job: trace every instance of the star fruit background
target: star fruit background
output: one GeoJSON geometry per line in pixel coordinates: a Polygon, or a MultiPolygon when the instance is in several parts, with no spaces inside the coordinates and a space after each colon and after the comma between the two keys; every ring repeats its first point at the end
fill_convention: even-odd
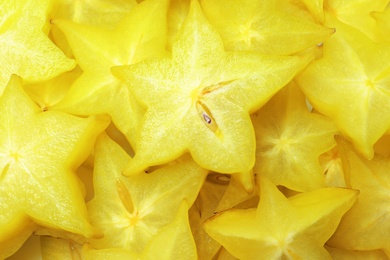
{"type": "Polygon", "coordinates": [[[355,259],[390,259],[389,188],[390,152],[390,6],[388,0],[239,0],[3,0],[0,7],[0,259],[355,259]]]}

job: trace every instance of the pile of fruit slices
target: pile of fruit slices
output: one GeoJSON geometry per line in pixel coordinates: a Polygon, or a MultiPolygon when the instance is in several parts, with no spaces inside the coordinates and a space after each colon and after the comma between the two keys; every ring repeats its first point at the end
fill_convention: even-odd
{"type": "Polygon", "coordinates": [[[390,173],[390,1],[294,0],[83,0],[4,0],[0,6],[0,63],[0,240],[0,259],[50,259],[357,259],[390,259],[390,173]]]}

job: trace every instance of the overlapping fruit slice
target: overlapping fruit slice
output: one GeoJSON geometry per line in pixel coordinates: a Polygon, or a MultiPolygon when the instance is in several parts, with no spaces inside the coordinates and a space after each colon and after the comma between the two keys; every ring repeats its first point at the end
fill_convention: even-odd
{"type": "Polygon", "coordinates": [[[373,144],[390,129],[390,89],[389,85],[390,79],[390,45],[386,43],[374,43],[366,36],[354,28],[344,24],[328,15],[327,19],[328,23],[332,22],[337,29],[337,33],[324,43],[323,50],[324,54],[323,58],[312,63],[298,78],[298,82],[305,95],[318,111],[334,120],[341,132],[351,140],[356,148],[367,158],[373,158],[373,144]]]}
{"type": "Polygon", "coordinates": [[[283,185],[291,189],[299,191],[306,191],[311,190],[325,186],[325,180],[322,169],[319,162],[319,156],[328,151],[337,144],[335,143],[334,136],[337,132],[337,128],[331,120],[319,114],[310,113],[307,108],[304,96],[295,84],[290,84],[272,98],[262,109],[252,115],[253,123],[255,127],[257,148],[256,153],[256,163],[254,169],[255,172],[268,178],[278,185],[283,185]]]}
{"type": "Polygon", "coordinates": [[[173,46],[171,58],[151,59],[129,66],[112,68],[115,75],[126,80],[137,99],[148,108],[141,128],[135,156],[123,173],[127,175],[136,174],[150,166],[165,163],[178,157],[188,150],[196,162],[203,167],[218,172],[225,173],[248,172],[254,165],[255,141],[253,128],[250,120],[249,113],[261,107],[275,92],[286,84],[307,62],[306,58],[296,57],[266,56],[258,53],[244,52],[225,52],[221,39],[204,17],[197,1],[192,1],[189,14],[173,46]]]}
{"type": "Polygon", "coordinates": [[[221,212],[205,222],[205,228],[209,235],[220,243],[234,256],[240,259],[273,259],[284,258],[319,259],[326,259],[330,256],[323,246],[336,229],[343,214],[350,209],[357,197],[358,191],[336,188],[324,188],[309,192],[296,195],[287,199],[275,186],[272,182],[264,178],[260,179],[260,200],[257,208],[244,210],[234,209],[221,212]]]}
{"type": "Polygon", "coordinates": [[[114,248],[94,249],[90,244],[79,245],[69,240],[59,239],[55,239],[47,237],[42,237],[41,241],[42,245],[42,253],[43,259],[61,259],[68,258],[73,259],[100,260],[113,259],[117,260],[138,259],[148,260],[157,259],[167,260],[174,259],[197,259],[196,247],[191,232],[188,220],[188,204],[184,199],[179,207],[176,215],[172,222],[160,229],[156,235],[150,241],[147,245],[143,253],[136,253],[128,249],[118,248],[114,248]]]}
{"type": "Polygon", "coordinates": [[[347,24],[359,30],[369,36],[373,40],[380,40],[381,38],[380,32],[375,20],[372,15],[373,12],[382,12],[390,2],[389,0],[378,0],[374,1],[368,0],[358,0],[354,1],[336,0],[326,0],[324,4],[324,8],[327,13],[335,17],[342,22],[347,24]]]}
{"type": "Polygon", "coordinates": [[[380,32],[382,35],[384,40],[388,42],[390,42],[390,6],[389,6],[382,12],[373,12],[371,15],[375,18],[377,25],[379,28],[380,32]]]}
{"type": "Polygon", "coordinates": [[[184,198],[190,206],[194,201],[208,172],[198,166],[188,155],[181,158],[148,174],[141,174],[128,177],[124,177],[121,173],[130,158],[120,147],[105,135],[101,135],[97,142],[95,153],[95,164],[94,179],[95,197],[87,204],[92,223],[104,233],[104,238],[91,240],[91,244],[95,249],[114,248],[120,248],[140,254],[155,235],[156,236],[160,229],[174,221],[178,209],[184,198]]]}
{"type": "Polygon", "coordinates": [[[345,170],[347,184],[352,188],[360,191],[359,198],[355,206],[348,211],[343,218],[336,232],[329,241],[329,245],[341,248],[353,250],[369,250],[382,249],[390,254],[390,241],[387,239],[390,235],[390,178],[389,172],[390,164],[390,160],[377,154],[370,162],[358,154],[353,149],[345,140],[340,143],[342,151],[340,153],[345,170]]]}
{"type": "Polygon", "coordinates": [[[324,0],[301,0],[300,2],[305,5],[305,6],[315,19],[318,22],[323,23],[324,19],[324,10],[323,8],[324,0]]]}
{"type": "Polygon", "coordinates": [[[42,112],[38,106],[32,102],[23,90],[21,79],[14,75],[0,99],[0,157],[0,251],[4,251],[2,245],[22,231],[32,221],[40,225],[56,229],[60,229],[90,237],[97,233],[90,224],[79,181],[74,171],[85,159],[92,149],[96,136],[102,132],[109,122],[107,117],[98,117],[81,118],[54,111],[42,112]]]}
{"type": "Polygon", "coordinates": [[[64,100],[55,106],[55,109],[78,115],[109,114],[112,118],[113,122],[128,139],[134,147],[136,143],[136,138],[143,110],[138,104],[122,81],[113,76],[110,70],[112,66],[125,65],[135,63],[147,58],[165,55],[166,34],[167,26],[166,12],[168,5],[167,0],[148,0],[134,7],[130,11],[114,30],[109,30],[104,28],[77,24],[64,20],[55,20],[54,22],[64,33],[80,66],[84,72],[72,86],[64,100]]]}
{"type": "Polygon", "coordinates": [[[187,16],[189,12],[189,9],[191,0],[171,0],[169,5],[167,17],[168,21],[167,20],[168,28],[168,33],[167,48],[170,52],[172,50],[172,46],[175,38],[187,16]]]}
{"type": "Polygon", "coordinates": [[[220,244],[211,238],[205,231],[203,227],[203,222],[212,216],[216,209],[218,204],[226,189],[229,182],[229,176],[216,173],[209,173],[201,189],[195,202],[190,209],[189,214],[191,228],[193,236],[197,246],[197,251],[199,259],[210,259],[214,256],[221,246],[220,244]]]}
{"type": "Polygon", "coordinates": [[[26,81],[38,81],[50,79],[61,73],[72,69],[76,65],[75,61],[67,58],[58,47],[54,45],[43,31],[47,29],[46,18],[51,4],[51,0],[4,0],[0,5],[0,64],[1,68],[0,73],[0,94],[2,93],[11,75],[16,74],[22,77],[26,81]],[[34,9],[34,12],[29,11],[34,9]]]}
{"type": "Polygon", "coordinates": [[[137,0],[87,0],[75,2],[72,0],[53,0],[53,8],[51,15],[56,18],[64,19],[68,19],[77,23],[81,24],[98,26],[104,28],[113,29],[118,23],[131,9],[137,5],[137,0]]]}
{"type": "Polygon", "coordinates": [[[202,6],[207,17],[216,28],[221,36],[227,50],[255,50],[266,54],[289,55],[303,50],[309,47],[314,46],[330,36],[335,30],[322,26],[313,22],[291,14],[280,11],[276,5],[276,0],[248,0],[240,1],[230,0],[226,1],[214,0],[201,0],[202,6]]]}

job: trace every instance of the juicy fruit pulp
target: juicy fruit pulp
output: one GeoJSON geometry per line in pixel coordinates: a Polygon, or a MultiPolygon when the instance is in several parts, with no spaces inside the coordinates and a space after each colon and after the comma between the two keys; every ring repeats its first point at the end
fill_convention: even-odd
{"type": "Polygon", "coordinates": [[[364,258],[385,259],[390,257],[390,245],[388,239],[389,177],[390,81],[389,0],[360,0],[353,4],[339,0],[143,0],[86,0],[80,1],[58,0],[4,0],[0,6],[0,62],[2,70],[0,79],[0,258],[25,258],[39,246],[43,259],[293,259],[364,258]]]}

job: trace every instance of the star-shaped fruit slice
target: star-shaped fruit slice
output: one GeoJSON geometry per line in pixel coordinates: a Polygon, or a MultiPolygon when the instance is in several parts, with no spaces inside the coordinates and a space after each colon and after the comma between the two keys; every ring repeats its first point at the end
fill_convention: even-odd
{"type": "Polygon", "coordinates": [[[135,63],[147,58],[164,55],[166,40],[166,12],[168,4],[166,0],[147,0],[131,9],[129,13],[114,30],[79,24],[64,20],[55,20],[54,22],[64,33],[75,56],[84,72],[81,77],[77,79],[62,102],[56,105],[54,109],[78,115],[109,114],[117,128],[127,137],[133,147],[135,146],[137,133],[142,115],[144,111],[137,103],[123,82],[114,77],[109,69],[113,66],[125,65],[135,63]]]}
{"type": "Polygon", "coordinates": [[[160,229],[156,236],[152,238],[142,253],[136,253],[130,250],[121,248],[113,248],[95,249],[89,244],[81,245],[70,240],[61,239],[57,239],[49,237],[41,237],[43,259],[63,259],[65,256],[71,259],[101,260],[112,259],[159,259],[163,260],[176,259],[197,259],[196,248],[189,225],[188,218],[188,203],[183,200],[173,221],[169,224],[160,229]]]}
{"type": "Polygon", "coordinates": [[[289,55],[304,50],[321,42],[333,34],[334,30],[313,22],[291,14],[278,10],[276,4],[276,0],[247,0],[241,1],[229,0],[225,1],[215,0],[203,0],[201,1],[204,12],[212,25],[214,25],[220,34],[227,50],[253,50],[268,54],[289,55]]]}
{"type": "Polygon", "coordinates": [[[273,97],[266,105],[257,112],[252,115],[252,120],[255,128],[257,149],[256,150],[256,163],[254,169],[255,173],[265,176],[278,185],[282,185],[290,189],[300,191],[307,191],[319,188],[325,186],[325,178],[319,160],[319,156],[333,148],[336,144],[334,137],[338,130],[331,120],[321,115],[309,112],[307,108],[304,96],[295,84],[291,83],[273,97]]]}
{"type": "Polygon", "coordinates": [[[125,175],[137,174],[149,166],[166,163],[189,151],[196,162],[203,167],[221,173],[248,172],[254,165],[255,141],[254,133],[249,114],[259,108],[276,92],[287,83],[308,61],[307,57],[267,56],[253,52],[225,52],[220,37],[203,15],[198,2],[194,0],[191,4],[189,14],[176,38],[172,51],[172,58],[163,58],[146,60],[131,66],[113,67],[113,73],[126,81],[139,102],[147,107],[136,148],[136,154],[124,172],[125,175]]]}
{"type": "Polygon", "coordinates": [[[107,126],[110,120],[106,117],[97,117],[81,118],[54,111],[42,112],[38,106],[32,102],[22,88],[22,82],[19,77],[13,76],[0,99],[0,162],[0,244],[10,239],[32,221],[42,226],[60,230],[64,230],[89,237],[95,236],[96,232],[90,224],[79,181],[75,173],[78,166],[87,158],[93,147],[94,140],[107,126]]]}
{"type": "Polygon", "coordinates": [[[332,21],[338,32],[323,44],[323,58],[312,63],[298,78],[298,82],[305,95],[316,110],[334,120],[342,134],[352,140],[355,147],[367,158],[373,158],[373,146],[378,139],[386,133],[390,127],[390,87],[390,65],[388,61],[390,57],[390,45],[386,43],[374,43],[366,36],[352,27],[344,24],[327,15],[328,22],[332,21]]]}
{"type": "Polygon", "coordinates": [[[173,222],[183,199],[187,200],[189,205],[192,205],[206,177],[207,171],[198,166],[188,155],[177,160],[148,174],[143,173],[129,177],[124,177],[121,172],[131,158],[115,143],[107,135],[102,135],[97,142],[95,152],[94,184],[95,190],[95,197],[87,204],[92,223],[104,233],[104,238],[91,240],[91,245],[97,249],[112,248],[121,248],[137,253],[141,253],[154,236],[158,233],[160,229],[173,222]]]}
{"type": "Polygon", "coordinates": [[[383,249],[390,253],[390,242],[388,238],[390,235],[390,178],[388,171],[390,164],[390,159],[377,155],[370,161],[360,156],[345,140],[339,143],[342,146],[340,154],[346,173],[347,179],[347,183],[351,188],[360,190],[359,198],[355,206],[350,209],[344,216],[336,232],[328,242],[329,246],[353,250],[368,250],[383,249]]]}
{"type": "Polygon", "coordinates": [[[205,222],[205,227],[210,236],[220,243],[235,257],[241,259],[324,259],[331,258],[323,246],[336,229],[342,216],[355,202],[358,192],[353,190],[337,188],[324,188],[296,195],[287,199],[276,187],[271,181],[261,177],[260,184],[260,200],[257,208],[244,210],[235,209],[221,212],[205,222]]]}
{"type": "Polygon", "coordinates": [[[51,0],[3,0],[1,4],[0,13],[0,64],[1,68],[0,75],[0,93],[2,93],[12,74],[16,74],[22,77],[26,81],[35,82],[52,78],[63,72],[71,70],[76,65],[75,61],[67,58],[58,47],[53,44],[43,30],[51,2],[51,0]]]}

